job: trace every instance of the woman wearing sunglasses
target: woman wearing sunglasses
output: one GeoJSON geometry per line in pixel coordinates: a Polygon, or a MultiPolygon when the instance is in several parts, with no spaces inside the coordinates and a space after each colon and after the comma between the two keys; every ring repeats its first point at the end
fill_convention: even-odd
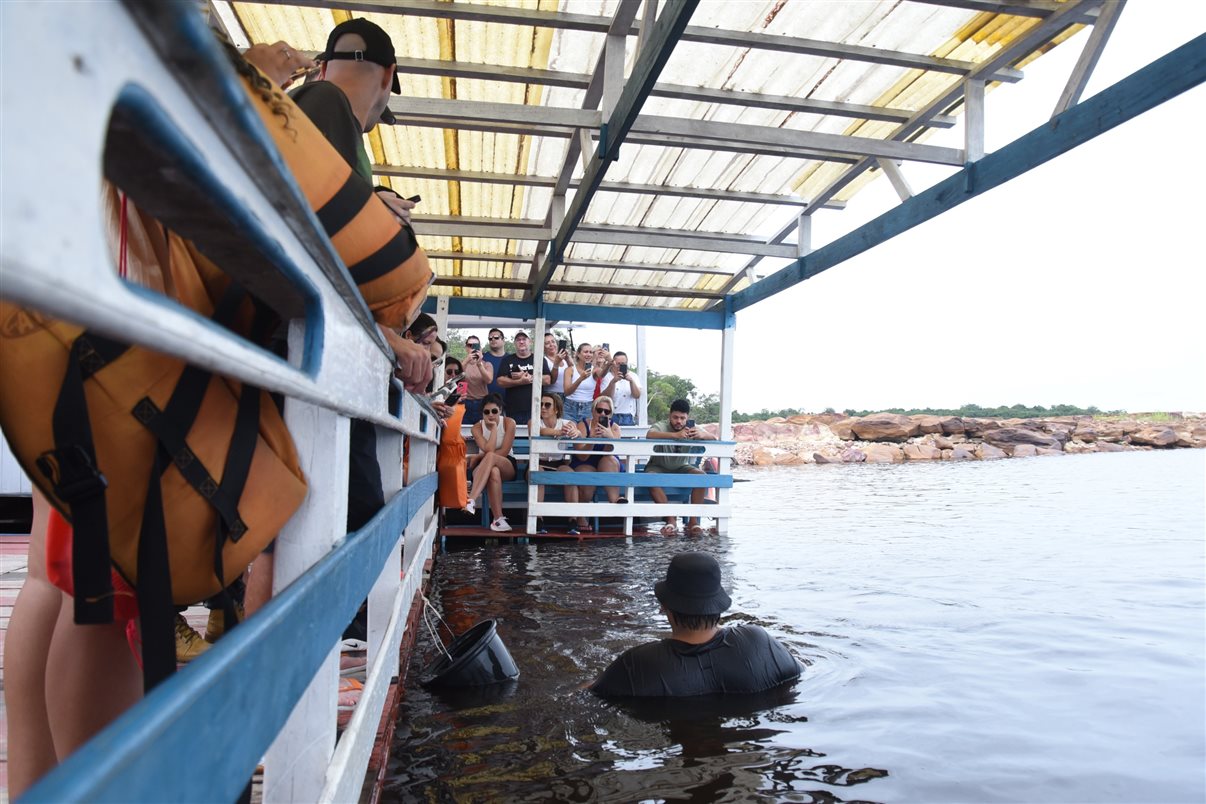
{"type": "Polygon", "coordinates": [[[493,519],[489,529],[498,532],[508,532],[512,529],[503,513],[502,502],[502,483],[513,479],[517,473],[517,463],[510,453],[514,438],[516,425],[514,420],[503,415],[503,405],[501,395],[491,394],[482,405],[482,420],[472,426],[472,435],[480,451],[469,458],[469,466],[473,473],[473,484],[464,510],[472,514],[476,512],[476,499],[486,490],[493,519]]]}
{"type": "MultiPolygon", "coordinates": [[[[607,397],[600,397],[595,400],[591,412],[591,418],[578,424],[579,437],[590,438],[606,438],[619,439],[621,435],[620,427],[612,421],[613,412],[611,399],[607,397]]],[[[590,444],[580,443],[575,445],[576,449],[584,450],[591,449],[593,454],[575,455],[571,457],[571,468],[577,472],[619,472],[624,470],[622,464],[614,455],[608,454],[613,448],[607,444],[590,444]]],[[[628,503],[627,498],[622,496],[618,487],[610,486],[604,488],[610,503],[628,503]]],[[[579,486],[579,500],[586,502],[593,500],[595,486],[579,486]]],[[[575,533],[579,529],[591,531],[585,518],[578,517],[578,529],[571,529],[570,534],[575,533]]]]}
{"type": "MultiPolygon", "coordinates": [[[[560,395],[555,393],[545,393],[541,399],[541,417],[540,436],[556,438],[571,437],[581,437],[578,428],[572,421],[562,418],[563,406],[560,395]]],[[[539,471],[572,471],[570,467],[570,456],[563,454],[541,454],[539,471]]],[[[565,502],[574,503],[578,502],[578,488],[574,486],[563,486],[565,502]]],[[[537,502],[544,502],[544,486],[540,484],[537,488],[537,502]]],[[[543,524],[542,518],[537,517],[537,533],[548,533],[543,524]]],[[[570,535],[577,535],[580,531],[575,527],[570,527],[570,535]]]]}

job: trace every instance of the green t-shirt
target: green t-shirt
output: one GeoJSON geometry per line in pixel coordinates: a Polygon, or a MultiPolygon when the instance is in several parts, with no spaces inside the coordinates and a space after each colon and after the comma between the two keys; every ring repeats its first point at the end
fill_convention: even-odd
{"type": "MultiPolygon", "coordinates": [[[[692,465],[696,457],[690,454],[691,447],[684,445],[676,445],[667,448],[669,453],[687,453],[682,455],[674,454],[659,454],[650,458],[647,465],[674,470],[686,465],[692,465]]],[[[654,431],[672,432],[668,422],[656,422],[649,428],[654,431]]]]}

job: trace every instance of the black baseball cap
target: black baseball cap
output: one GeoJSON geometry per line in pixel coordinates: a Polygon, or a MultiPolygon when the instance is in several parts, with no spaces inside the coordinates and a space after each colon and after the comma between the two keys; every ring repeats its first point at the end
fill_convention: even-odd
{"type": "MultiPolygon", "coordinates": [[[[343,60],[364,61],[377,64],[387,68],[397,64],[393,42],[388,34],[379,26],[366,19],[354,18],[338,25],[331,31],[324,51],[316,56],[317,61],[343,60]],[[339,38],[349,34],[359,35],[365,41],[365,50],[335,52],[335,48],[339,38]]],[[[392,93],[401,94],[398,76],[395,71],[392,80],[392,93]]]]}

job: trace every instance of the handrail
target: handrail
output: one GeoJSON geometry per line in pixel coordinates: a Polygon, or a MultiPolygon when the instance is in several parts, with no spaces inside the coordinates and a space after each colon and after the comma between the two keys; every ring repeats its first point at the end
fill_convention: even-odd
{"type": "Polygon", "coordinates": [[[530,475],[527,531],[535,532],[537,516],[623,517],[625,535],[632,535],[634,517],[715,517],[718,533],[726,533],[731,511],[728,492],[732,485],[730,469],[737,443],[728,441],[537,437],[529,440],[529,467],[537,467],[542,455],[611,455],[624,460],[624,470],[616,473],[591,472],[532,471],[530,475]],[[550,486],[619,486],[629,502],[621,505],[591,502],[537,502],[537,487],[550,486]],[[658,455],[681,455],[683,446],[689,448],[689,457],[716,458],[719,465],[717,474],[694,475],[666,473],[637,473],[637,466],[658,455]],[[681,503],[656,504],[636,502],[634,496],[636,488],[716,488],[717,502],[703,504],[681,503]],[[605,454],[595,451],[594,446],[607,444],[613,449],[605,454]]]}
{"type": "MultiPolygon", "coordinates": [[[[6,8],[0,52],[6,116],[40,122],[38,126],[7,127],[0,145],[0,168],[7,189],[0,197],[5,243],[0,259],[4,298],[286,396],[285,417],[310,486],[307,498],[276,540],[275,596],[265,607],[103,731],[26,793],[29,801],[234,799],[264,757],[264,800],[339,800],[362,782],[388,683],[398,672],[398,648],[436,531],[430,504],[438,481],[434,472],[440,422],[409,394],[391,412],[385,382],[393,364],[351,281],[297,190],[256,117],[204,106],[242,96],[237,79],[191,3],[85,3],[65,15],[47,5],[22,5],[19,26],[6,8]],[[108,126],[115,109],[147,126],[175,169],[159,174],[158,194],[201,190],[247,245],[265,256],[274,277],[234,275],[251,287],[296,289],[306,314],[290,324],[288,363],[159,296],[116,278],[93,188],[100,187],[108,126]],[[387,504],[362,530],[345,536],[349,416],[379,424],[378,449],[387,504]],[[369,685],[349,729],[335,745],[338,637],[365,597],[369,599],[369,685]],[[70,137],[50,161],[29,158],[44,149],[47,131],[70,137]],[[192,76],[207,87],[198,97],[180,82],[192,76]],[[409,477],[403,477],[403,435],[409,439],[409,477]]],[[[152,210],[159,196],[145,191],[133,200],[152,210]]]]}

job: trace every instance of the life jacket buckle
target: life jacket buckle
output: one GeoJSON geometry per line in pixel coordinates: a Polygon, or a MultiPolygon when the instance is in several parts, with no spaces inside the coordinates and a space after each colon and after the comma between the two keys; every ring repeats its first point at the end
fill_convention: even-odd
{"type": "Polygon", "coordinates": [[[72,504],[84,501],[104,492],[107,487],[107,480],[96,464],[92,450],[82,445],[76,444],[67,447],[48,451],[39,456],[36,463],[43,475],[51,482],[56,496],[65,503],[72,504]]]}

